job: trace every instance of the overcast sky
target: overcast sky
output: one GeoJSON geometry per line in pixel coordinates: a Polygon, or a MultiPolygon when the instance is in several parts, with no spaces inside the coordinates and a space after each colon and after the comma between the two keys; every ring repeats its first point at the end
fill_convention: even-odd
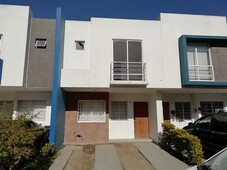
{"type": "Polygon", "coordinates": [[[195,14],[214,15],[223,16],[227,16],[227,0],[0,0],[0,4],[21,5],[25,5],[30,6],[33,12],[33,16],[36,18],[56,18],[56,7],[62,7],[63,12],[65,19],[80,20],[90,20],[90,17],[96,17],[117,18],[140,19],[156,19],[161,12],[172,13],[195,14]]]}

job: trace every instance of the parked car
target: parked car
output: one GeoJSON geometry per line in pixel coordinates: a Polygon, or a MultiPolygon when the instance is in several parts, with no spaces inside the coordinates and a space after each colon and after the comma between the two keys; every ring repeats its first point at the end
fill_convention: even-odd
{"type": "Polygon", "coordinates": [[[182,129],[184,129],[188,131],[190,133],[198,137],[201,141],[201,143],[205,152],[216,153],[227,146],[227,113],[225,112],[219,112],[214,114],[208,115],[206,115],[202,117],[193,123],[188,123],[190,124],[182,129]]]}
{"type": "Polygon", "coordinates": [[[193,167],[191,167],[185,170],[226,170],[227,168],[227,148],[226,148],[217,153],[215,155],[208,159],[203,163],[199,165],[197,165],[193,167]]]}

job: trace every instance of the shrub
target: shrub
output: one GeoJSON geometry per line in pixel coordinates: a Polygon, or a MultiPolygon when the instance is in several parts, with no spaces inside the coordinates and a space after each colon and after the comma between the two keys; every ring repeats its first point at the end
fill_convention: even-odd
{"type": "Polygon", "coordinates": [[[203,153],[202,150],[202,146],[199,139],[195,136],[190,134],[186,131],[182,129],[179,129],[175,128],[175,126],[169,123],[163,123],[163,135],[160,143],[161,147],[170,153],[185,161],[186,163],[193,164],[198,164],[202,162],[203,153]]]}
{"type": "MultiPolygon", "coordinates": [[[[20,115],[14,120],[8,117],[9,113],[1,114],[0,121],[0,168],[3,167],[6,169],[26,169],[27,166],[31,164],[39,166],[43,164],[45,168],[38,168],[33,165],[34,169],[49,169],[46,165],[50,165],[51,158],[54,154],[54,146],[52,145],[46,144],[47,140],[46,133],[47,135],[47,130],[43,127],[32,121],[28,116],[20,115]]],[[[2,109],[5,113],[7,109],[2,108],[2,109]]]]}

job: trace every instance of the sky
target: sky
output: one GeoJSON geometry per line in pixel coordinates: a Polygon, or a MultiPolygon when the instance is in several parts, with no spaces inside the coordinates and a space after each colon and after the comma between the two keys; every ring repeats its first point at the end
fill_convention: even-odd
{"type": "Polygon", "coordinates": [[[65,19],[70,20],[90,20],[91,17],[118,18],[135,19],[153,20],[158,18],[160,13],[170,13],[193,14],[212,15],[223,16],[227,16],[227,0],[0,0],[0,4],[17,5],[23,5],[30,6],[33,12],[33,17],[38,18],[56,18],[56,8],[61,6],[65,19]]]}

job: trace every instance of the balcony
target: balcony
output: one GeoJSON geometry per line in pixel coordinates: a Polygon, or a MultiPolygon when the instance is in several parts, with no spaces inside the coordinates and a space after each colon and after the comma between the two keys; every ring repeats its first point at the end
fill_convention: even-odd
{"type": "Polygon", "coordinates": [[[112,62],[111,65],[111,79],[110,84],[115,85],[146,85],[148,84],[146,80],[146,63],[138,62],[112,62]]]}
{"type": "Polygon", "coordinates": [[[192,81],[214,81],[214,75],[213,66],[211,65],[190,65],[188,66],[189,72],[189,80],[192,81]]]}

